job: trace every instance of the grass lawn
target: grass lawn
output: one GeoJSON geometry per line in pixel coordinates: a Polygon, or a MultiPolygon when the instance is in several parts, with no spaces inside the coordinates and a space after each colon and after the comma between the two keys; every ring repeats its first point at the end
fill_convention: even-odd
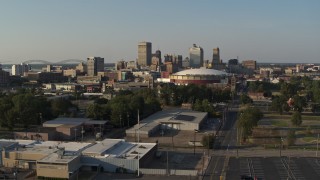
{"type": "Polygon", "coordinates": [[[271,120],[271,124],[274,126],[279,127],[289,127],[289,125],[287,121],[283,120],[271,120]]]}
{"type": "Polygon", "coordinates": [[[264,114],[264,118],[271,119],[290,119],[291,117],[291,115],[280,115],[277,113],[273,113],[271,114],[264,114]]]}
{"type": "MultiPolygon", "coordinates": [[[[291,116],[293,115],[280,115],[276,113],[271,113],[273,114],[264,114],[263,120],[270,120],[271,124],[277,127],[290,127],[291,125],[291,116]]],[[[302,126],[311,126],[319,125],[320,117],[320,116],[308,115],[302,115],[302,122],[303,120],[302,126]]]]}
{"type": "Polygon", "coordinates": [[[301,139],[306,142],[311,143],[312,141],[316,141],[318,139],[316,137],[308,136],[304,137],[301,139]]]}
{"type": "Polygon", "coordinates": [[[312,116],[306,115],[302,115],[302,120],[313,120],[320,121],[320,116],[312,116]]]}

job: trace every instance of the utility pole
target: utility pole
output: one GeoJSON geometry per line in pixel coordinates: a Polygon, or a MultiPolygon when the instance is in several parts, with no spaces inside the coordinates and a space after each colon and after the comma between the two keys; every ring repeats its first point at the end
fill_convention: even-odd
{"type": "MultiPolygon", "coordinates": [[[[139,108],[138,111],[138,144],[137,144],[139,148],[139,144],[140,138],[139,136],[140,136],[139,132],[140,134],[140,121],[139,112],[139,108]]],[[[138,177],[140,177],[140,171],[139,173],[140,170],[139,165],[140,167],[139,156],[139,151],[138,154],[138,158],[137,156],[138,164],[138,177]]]]}
{"type": "Polygon", "coordinates": [[[129,128],[129,113],[127,111],[127,128],[129,128]]]}
{"type": "Polygon", "coordinates": [[[77,135],[76,130],[77,132],[77,128],[74,129],[75,133],[75,140],[76,142],[77,135]]]}
{"type": "Polygon", "coordinates": [[[167,175],[169,176],[170,175],[169,170],[169,162],[168,149],[167,150],[167,164],[166,162],[167,166],[167,175]]]}
{"type": "Polygon", "coordinates": [[[172,128],[171,132],[172,134],[171,138],[172,142],[172,149],[174,149],[174,142],[173,135],[174,131],[173,133],[174,130],[172,128]]]}
{"type": "Polygon", "coordinates": [[[83,126],[82,127],[81,133],[82,135],[82,143],[83,141],[83,137],[85,132],[83,126]]]}
{"type": "Polygon", "coordinates": [[[279,148],[280,152],[280,157],[281,159],[281,155],[282,143],[283,140],[281,136],[280,143],[280,150],[279,148]]]}
{"type": "Polygon", "coordinates": [[[318,157],[318,153],[319,143],[319,134],[318,132],[317,141],[317,146],[316,157],[318,157]]]}
{"type": "Polygon", "coordinates": [[[196,138],[196,133],[199,131],[195,129],[194,130],[194,142],[193,140],[194,148],[194,156],[195,154],[195,148],[196,148],[195,144],[196,138]]]}
{"type": "Polygon", "coordinates": [[[208,158],[210,154],[209,150],[210,151],[209,149],[210,147],[210,134],[207,132],[205,132],[205,133],[207,137],[207,147],[208,145],[207,150],[208,158]]]}
{"type": "Polygon", "coordinates": [[[290,167],[290,156],[289,156],[288,169],[288,179],[290,179],[290,173],[289,175],[290,167]]]}

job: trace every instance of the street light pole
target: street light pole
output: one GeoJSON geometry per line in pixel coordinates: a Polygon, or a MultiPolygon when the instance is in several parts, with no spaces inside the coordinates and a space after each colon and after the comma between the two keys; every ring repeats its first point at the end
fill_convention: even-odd
{"type": "Polygon", "coordinates": [[[279,148],[280,152],[280,158],[282,156],[281,153],[282,146],[282,142],[283,140],[281,136],[280,143],[280,150],[279,148]]]}
{"type": "Polygon", "coordinates": [[[83,137],[85,132],[83,126],[82,127],[81,133],[82,135],[82,143],[83,141],[83,137]]]}
{"type": "Polygon", "coordinates": [[[76,134],[77,128],[74,129],[75,133],[75,140],[76,142],[77,132],[76,134]]]}
{"type": "Polygon", "coordinates": [[[318,153],[319,143],[319,134],[318,132],[317,141],[317,146],[316,157],[318,157],[318,153]]]}
{"type": "Polygon", "coordinates": [[[207,150],[208,158],[209,156],[210,151],[209,153],[210,149],[209,151],[210,145],[210,135],[207,131],[205,134],[207,135],[207,147],[208,145],[207,150]]]}
{"type": "Polygon", "coordinates": [[[194,142],[193,140],[194,148],[194,156],[195,154],[195,147],[196,149],[195,145],[196,137],[196,132],[198,132],[198,130],[194,129],[194,142]]]}
{"type": "Polygon", "coordinates": [[[129,128],[129,113],[127,111],[127,128],[129,128]]]}

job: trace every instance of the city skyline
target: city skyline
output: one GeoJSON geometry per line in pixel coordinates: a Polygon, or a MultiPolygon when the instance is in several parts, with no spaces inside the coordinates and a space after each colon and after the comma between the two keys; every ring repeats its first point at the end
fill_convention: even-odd
{"type": "Polygon", "coordinates": [[[106,63],[111,63],[122,59],[126,61],[138,59],[137,43],[144,41],[152,42],[152,53],[159,49],[163,54],[174,54],[189,57],[189,49],[194,43],[204,48],[204,60],[212,60],[212,48],[220,47],[220,56],[225,63],[230,59],[239,57],[239,61],[251,59],[261,62],[302,63],[319,63],[320,32],[319,13],[320,2],[316,1],[303,2],[295,0],[259,2],[247,0],[239,2],[235,1],[215,1],[203,0],[198,2],[178,0],[174,1],[165,0],[160,2],[143,0],[137,1],[44,1],[33,0],[28,2],[22,1],[2,1],[0,8],[0,20],[2,24],[0,31],[0,47],[1,51],[0,58],[0,63],[19,63],[27,60],[38,59],[55,62],[66,59],[85,59],[91,56],[98,56],[104,58],[106,63]]]}

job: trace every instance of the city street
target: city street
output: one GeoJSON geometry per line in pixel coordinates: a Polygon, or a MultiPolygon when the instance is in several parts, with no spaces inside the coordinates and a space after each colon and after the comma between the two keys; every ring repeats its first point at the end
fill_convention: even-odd
{"type": "Polygon", "coordinates": [[[307,151],[303,149],[266,149],[259,147],[237,146],[237,131],[236,124],[237,112],[233,111],[227,112],[227,119],[221,129],[216,138],[214,149],[211,155],[212,155],[211,160],[202,179],[209,180],[219,180],[220,178],[227,179],[243,179],[252,177],[258,179],[315,179],[319,179],[320,175],[320,161],[318,157],[316,157],[317,153],[316,150],[312,151],[307,151]]]}

